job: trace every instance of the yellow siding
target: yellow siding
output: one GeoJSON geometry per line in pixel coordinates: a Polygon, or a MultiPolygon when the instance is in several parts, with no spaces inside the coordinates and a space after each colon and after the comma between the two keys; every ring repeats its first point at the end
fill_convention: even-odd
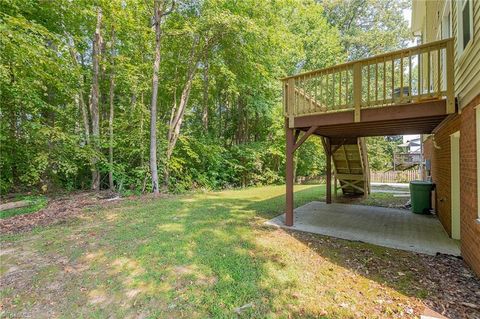
{"type": "MultiPolygon", "coordinates": [[[[467,105],[470,101],[480,93],[480,1],[473,0],[473,22],[474,32],[472,41],[460,57],[455,51],[455,87],[456,95],[459,101],[460,109],[467,105]]],[[[453,10],[452,14],[453,20],[453,33],[455,37],[455,47],[457,47],[457,5],[456,1],[453,1],[453,10]]]]}
{"type": "MultiPolygon", "coordinates": [[[[462,108],[470,102],[475,97],[480,93],[480,0],[471,0],[473,5],[473,37],[471,42],[463,53],[459,56],[457,50],[457,1],[448,2],[452,6],[451,10],[452,24],[452,34],[455,39],[455,94],[459,101],[460,108],[462,108]]],[[[426,11],[425,19],[422,32],[423,36],[423,42],[425,43],[437,40],[439,35],[440,22],[442,18],[443,10],[446,0],[420,1],[425,5],[426,11]]]]}
{"type": "Polygon", "coordinates": [[[441,17],[442,12],[445,1],[443,0],[439,0],[435,1],[426,1],[426,16],[425,27],[426,27],[424,39],[424,43],[432,42],[439,39],[437,37],[439,25],[439,15],[441,17]]]}

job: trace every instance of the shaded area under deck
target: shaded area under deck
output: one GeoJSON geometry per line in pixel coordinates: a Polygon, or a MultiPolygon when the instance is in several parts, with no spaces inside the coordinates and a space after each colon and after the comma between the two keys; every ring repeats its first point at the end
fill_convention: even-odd
{"type": "Polygon", "coordinates": [[[358,194],[367,197],[370,192],[370,176],[367,147],[363,137],[414,134],[431,134],[449,116],[457,111],[454,90],[454,39],[450,38],[334,66],[293,75],[282,79],[286,138],[286,158],[285,169],[286,191],[285,224],[291,227],[294,223],[293,201],[294,167],[294,158],[296,150],[312,135],[320,136],[326,155],[326,204],[332,203],[332,175],[336,192],[338,182],[343,194],[358,194]]]}
{"type": "Polygon", "coordinates": [[[295,209],[294,226],[285,226],[285,214],[278,216],[267,222],[267,224],[295,230],[313,233],[355,241],[359,241],[392,248],[434,255],[438,253],[460,256],[459,242],[450,238],[439,221],[435,216],[414,214],[406,210],[369,206],[318,202],[314,201],[295,209]]]}

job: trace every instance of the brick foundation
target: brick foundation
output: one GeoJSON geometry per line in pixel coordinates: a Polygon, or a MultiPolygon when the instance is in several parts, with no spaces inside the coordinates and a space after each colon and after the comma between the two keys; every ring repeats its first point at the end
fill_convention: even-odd
{"type": "Polygon", "coordinates": [[[449,116],[438,128],[434,136],[430,136],[424,143],[424,153],[425,159],[431,159],[431,171],[432,179],[436,185],[436,198],[435,205],[439,219],[449,235],[451,234],[451,162],[450,135],[460,130],[460,200],[461,222],[460,228],[461,234],[461,249],[462,255],[467,264],[480,276],[480,223],[478,219],[477,182],[477,156],[476,141],[476,114],[475,107],[480,104],[480,94],[462,109],[461,114],[449,116]]]}
{"type": "Polygon", "coordinates": [[[460,129],[460,143],[461,161],[460,165],[461,219],[461,247],[462,255],[464,259],[476,273],[480,276],[480,224],[477,219],[478,218],[477,185],[477,168],[477,152],[480,151],[476,149],[476,125],[475,106],[480,105],[480,94],[462,109],[460,129]]]}

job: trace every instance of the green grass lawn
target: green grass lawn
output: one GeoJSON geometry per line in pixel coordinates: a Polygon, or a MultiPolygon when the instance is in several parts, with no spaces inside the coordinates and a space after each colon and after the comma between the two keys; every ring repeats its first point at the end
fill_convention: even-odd
{"type": "MultiPolygon", "coordinates": [[[[281,213],[284,205],[284,186],[265,187],[160,198],[147,197],[128,199],[104,208],[92,209],[77,219],[61,224],[35,230],[29,233],[2,237],[1,279],[1,317],[130,318],[285,318],[295,317],[318,318],[348,318],[357,317],[380,318],[412,317],[420,311],[420,299],[429,295],[410,266],[415,254],[364,244],[293,232],[263,226],[264,221],[281,213]]],[[[324,186],[296,186],[296,206],[323,198],[324,186]]]]}

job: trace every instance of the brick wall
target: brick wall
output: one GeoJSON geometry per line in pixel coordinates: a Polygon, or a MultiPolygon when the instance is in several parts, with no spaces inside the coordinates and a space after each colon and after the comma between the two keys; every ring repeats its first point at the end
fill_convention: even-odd
{"type": "Polygon", "coordinates": [[[436,184],[436,202],[434,203],[439,219],[449,235],[451,236],[451,166],[450,135],[454,133],[460,129],[460,117],[458,114],[451,115],[439,125],[434,136],[430,136],[426,141],[424,147],[424,157],[431,160],[431,173],[433,182],[436,184]]]}
{"type": "Polygon", "coordinates": [[[475,111],[474,107],[480,104],[480,94],[475,99],[462,109],[460,129],[460,144],[461,160],[460,167],[461,215],[461,249],[463,258],[480,277],[480,224],[477,220],[478,216],[477,197],[477,168],[477,152],[480,150],[476,150],[476,128],[475,111]]]}

